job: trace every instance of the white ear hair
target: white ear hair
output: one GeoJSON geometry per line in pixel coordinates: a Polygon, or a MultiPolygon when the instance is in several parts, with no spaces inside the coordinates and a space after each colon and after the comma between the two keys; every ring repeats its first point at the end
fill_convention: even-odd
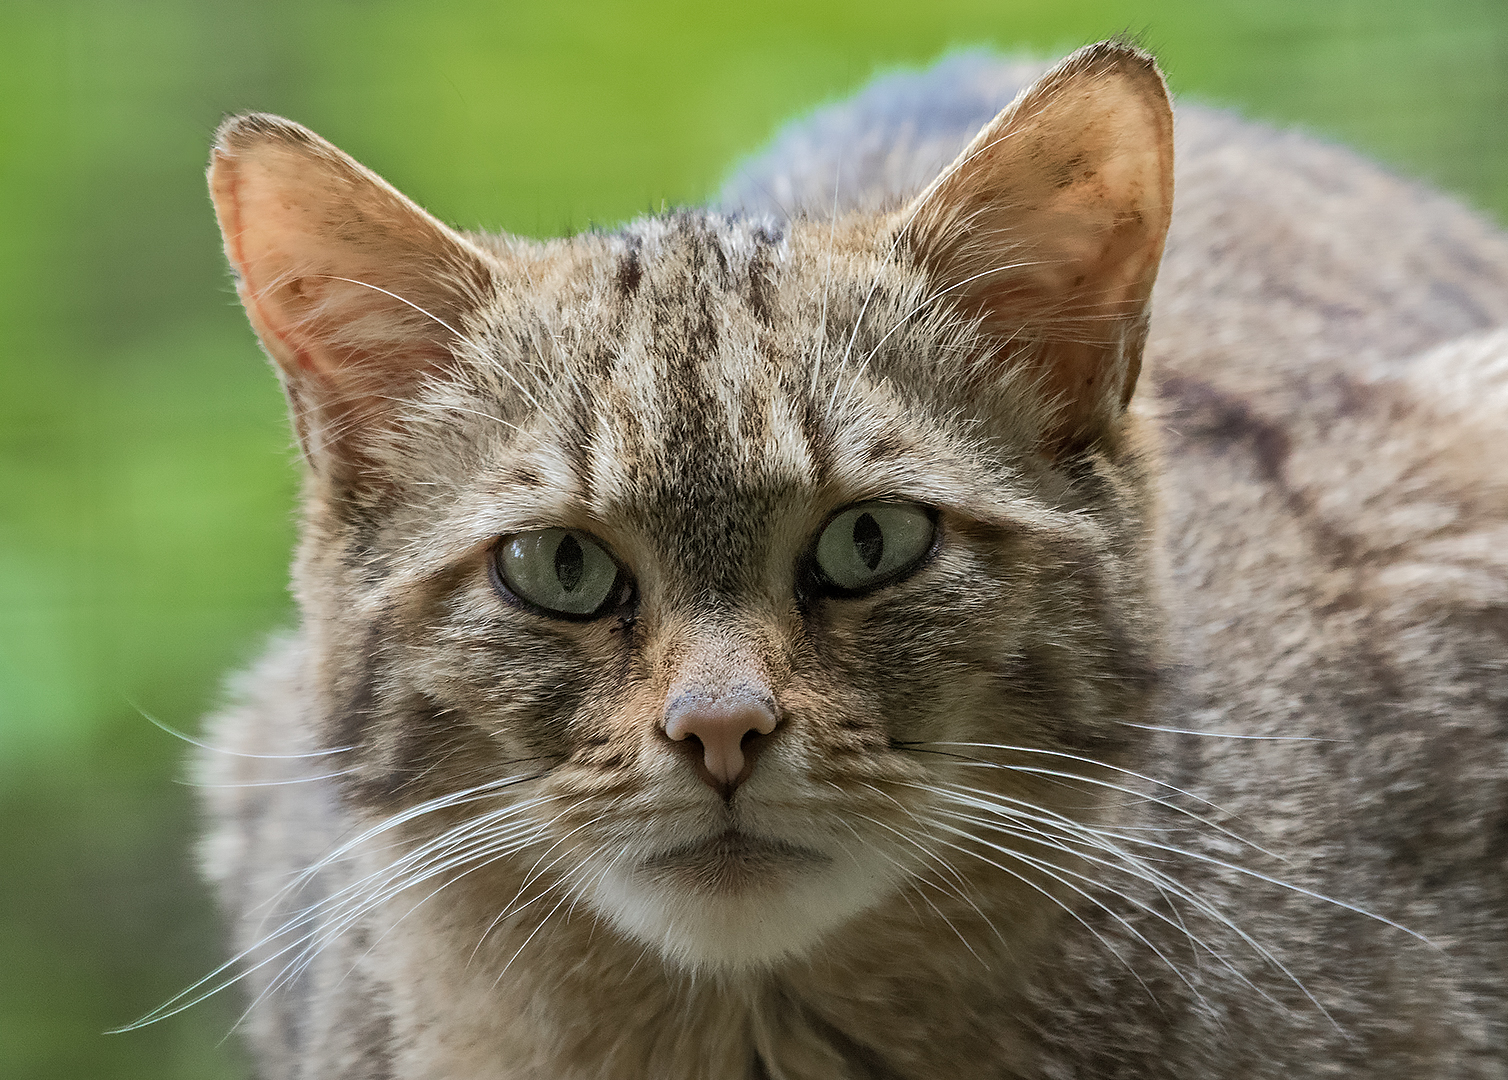
{"type": "Polygon", "coordinates": [[[1050,441],[1056,450],[1076,448],[1104,436],[1128,403],[1139,372],[1149,299],[1170,221],[1172,194],[1172,114],[1164,83],[1151,57],[1130,45],[1107,41],[1076,52],[1026,90],[990,124],[904,213],[902,226],[914,258],[935,280],[937,292],[980,321],[993,340],[1011,347],[1001,361],[1032,365],[1040,384],[1060,408],[1050,441]]]}
{"type": "Polygon", "coordinates": [[[370,170],[302,126],[275,116],[250,114],[229,119],[219,130],[208,173],[210,190],[242,302],[266,350],[280,369],[304,450],[317,470],[329,464],[358,467],[350,436],[376,422],[425,375],[441,370],[461,336],[467,313],[479,305],[492,289],[494,259],[414,204],[370,170]]]}

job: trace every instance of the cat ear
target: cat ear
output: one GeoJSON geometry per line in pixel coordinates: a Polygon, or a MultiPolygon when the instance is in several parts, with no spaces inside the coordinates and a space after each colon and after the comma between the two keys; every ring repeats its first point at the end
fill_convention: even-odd
{"type": "Polygon", "coordinates": [[[934,280],[937,295],[946,296],[981,323],[1000,363],[1027,365],[1059,408],[1045,448],[1061,454],[1108,436],[1129,401],[1139,372],[1150,297],[1169,222],[1172,194],[1172,114],[1163,80],[1150,55],[1120,42],[1106,42],[1079,50],[1026,90],[972,141],[957,160],[911,205],[904,218],[913,255],[934,280]]]}
{"type": "Polygon", "coordinates": [[[360,472],[366,466],[362,448],[422,379],[443,371],[462,335],[467,314],[482,304],[491,289],[494,268],[487,254],[419,208],[370,170],[302,126],[272,115],[252,114],[230,118],[218,131],[208,173],[209,186],[239,294],[256,332],[281,374],[302,448],[314,468],[360,472]]]}

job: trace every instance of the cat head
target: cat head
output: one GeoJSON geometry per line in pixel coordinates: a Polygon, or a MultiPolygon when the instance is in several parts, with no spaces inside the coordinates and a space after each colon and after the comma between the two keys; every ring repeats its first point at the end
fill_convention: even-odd
{"type": "Polygon", "coordinates": [[[989,914],[1061,890],[1062,875],[1002,854],[977,819],[1010,811],[1021,830],[1064,828],[1111,814],[1149,692],[1154,640],[1141,559],[1146,497],[1131,401],[1171,202],[1171,118],[1164,87],[1149,56],[1113,42],[1079,51],[1022,94],[921,194],[888,212],[778,224],[683,210],[559,242],[458,234],[306,128],[262,114],[228,120],[214,149],[209,181],[242,301],[281,378],[310,472],[297,577],[321,739],[355,749],[341,795],[353,812],[402,831],[415,882],[468,876],[431,902],[524,920],[527,896],[550,891],[682,965],[723,969],[774,964],[825,946],[856,913],[927,893],[927,905],[989,914]]]}

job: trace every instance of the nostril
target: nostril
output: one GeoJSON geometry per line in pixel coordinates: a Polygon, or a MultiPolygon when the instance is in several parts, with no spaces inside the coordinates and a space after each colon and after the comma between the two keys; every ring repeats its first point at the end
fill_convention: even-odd
{"type": "Polygon", "coordinates": [[[665,710],[665,733],[672,741],[685,742],[700,766],[698,773],[704,781],[728,797],[746,778],[753,765],[745,751],[753,741],[774,731],[778,722],[773,702],[767,695],[741,691],[717,696],[692,690],[673,695],[665,710]]]}

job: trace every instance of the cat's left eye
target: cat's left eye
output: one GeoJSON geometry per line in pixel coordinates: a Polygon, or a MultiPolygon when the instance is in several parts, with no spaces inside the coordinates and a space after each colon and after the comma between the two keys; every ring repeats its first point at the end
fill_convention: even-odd
{"type": "Polygon", "coordinates": [[[837,593],[856,594],[902,578],[915,569],[932,549],[936,531],[935,514],[930,508],[914,503],[871,501],[852,506],[838,513],[826,526],[817,539],[812,558],[821,583],[837,593]]]}
{"type": "Polygon", "coordinates": [[[494,550],[493,564],[499,580],[507,592],[550,615],[576,619],[595,618],[608,613],[624,602],[628,589],[626,575],[598,539],[583,531],[561,528],[547,528],[518,533],[503,539],[494,550]]]}

